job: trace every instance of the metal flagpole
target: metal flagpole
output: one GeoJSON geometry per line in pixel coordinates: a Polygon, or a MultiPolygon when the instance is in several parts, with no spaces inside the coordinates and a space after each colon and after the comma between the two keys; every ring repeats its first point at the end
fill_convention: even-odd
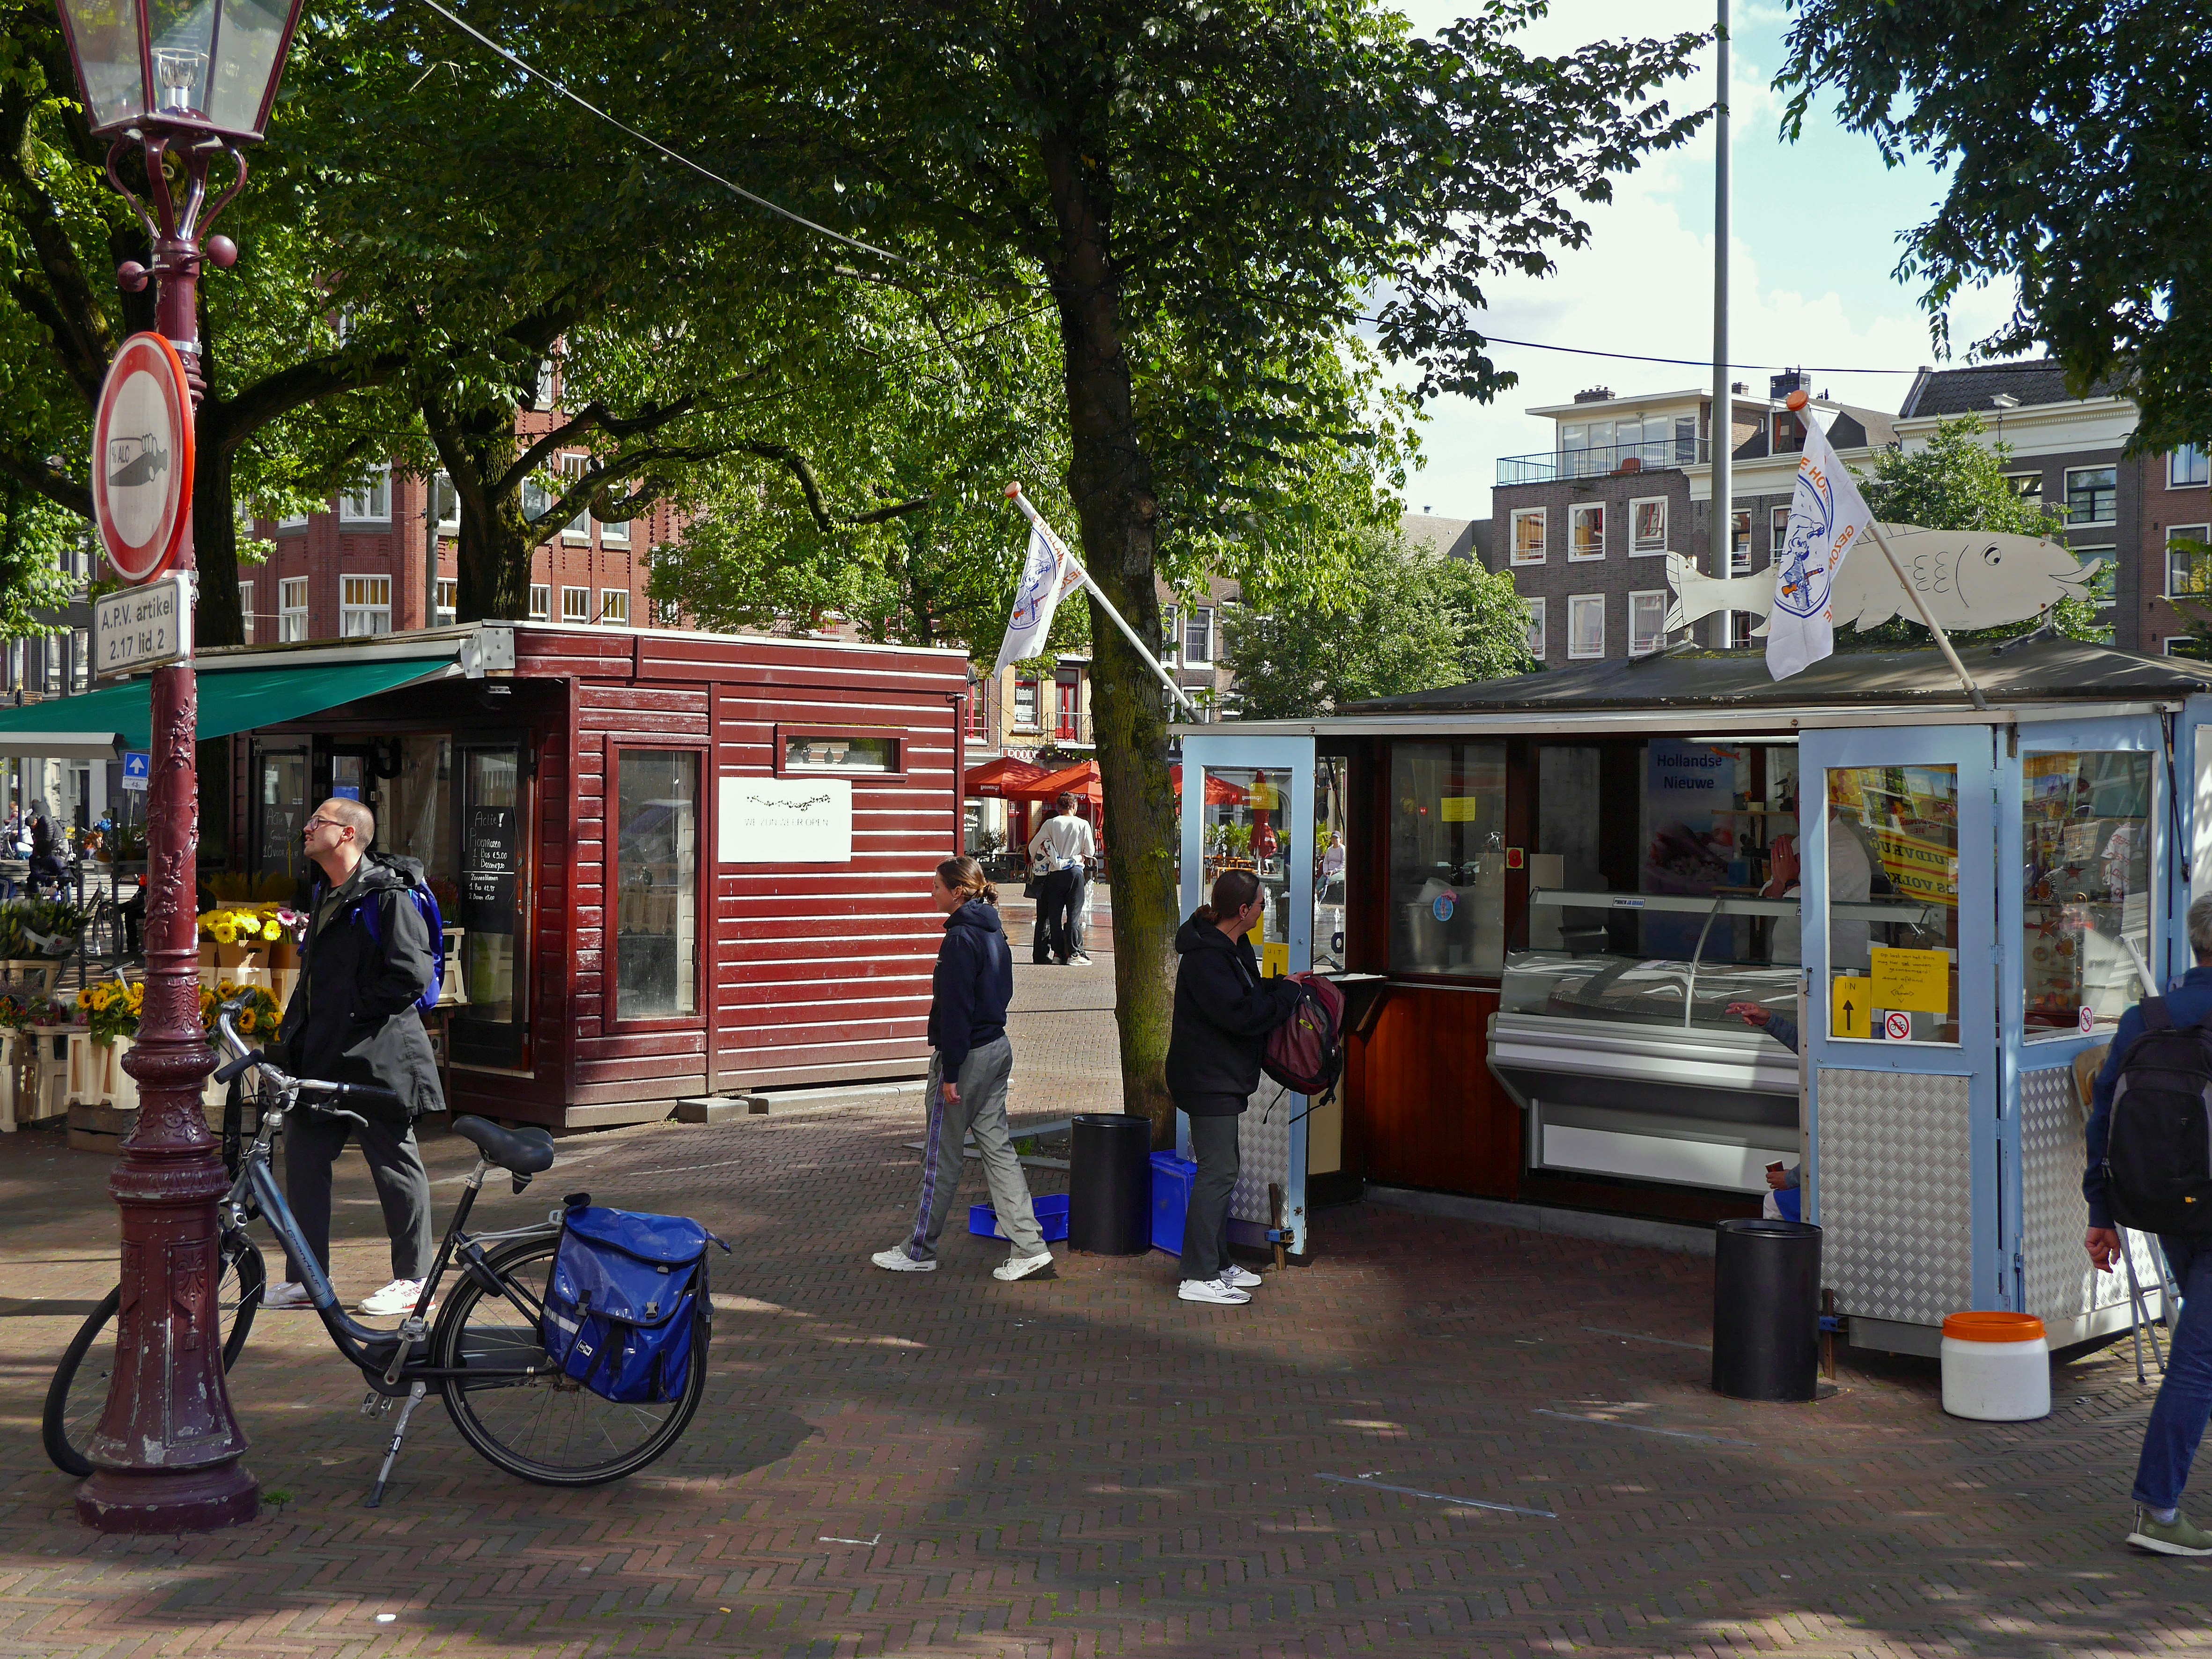
{"type": "MultiPolygon", "coordinates": [[[[1729,358],[1730,216],[1729,25],[1728,0],[1717,0],[1716,180],[1714,210],[1715,245],[1712,400],[1709,427],[1711,498],[1711,560],[1713,577],[1726,582],[1733,578],[1733,495],[1732,492],[1733,398],[1729,358]]],[[[1718,645],[1725,648],[1733,643],[1733,612],[1721,611],[1718,645]]]]}
{"type": "Polygon", "coordinates": [[[1072,551],[1033,506],[1018,482],[1009,485],[1005,494],[1017,505],[1028,520],[1057,544],[1080,579],[1083,585],[1116,625],[1144,661],[1184,708],[1194,717],[1199,711],[1093,580],[1072,551]]]}

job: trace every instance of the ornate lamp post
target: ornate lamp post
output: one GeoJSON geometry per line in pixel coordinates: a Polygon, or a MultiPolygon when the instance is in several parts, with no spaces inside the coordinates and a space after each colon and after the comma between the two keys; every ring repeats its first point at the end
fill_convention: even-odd
{"type": "MultiPolygon", "coordinates": [[[[258,1486],[238,1462],[246,1444],[227,1399],[216,1291],[221,1274],[216,1204],[229,1183],[199,1103],[214,1059],[199,1023],[195,912],[198,811],[195,673],[189,661],[153,672],[146,947],[148,988],[139,1037],[125,1065],[142,1086],[142,1109],[110,1183],[121,1211],[121,1295],[115,1368],[106,1408],[87,1453],[96,1468],[76,1500],[79,1519],[103,1532],[164,1532],[214,1528],[253,1517],[258,1486]]],[[[228,269],[237,255],[228,238],[207,236],[213,220],[244,185],[246,168],[239,147],[262,138],[302,0],[60,0],[60,15],[92,132],[113,136],[106,176],[137,211],[152,245],[151,269],[125,263],[118,276],[132,292],[156,283],[156,326],[180,356],[196,404],[204,390],[197,332],[197,286],[203,259],[228,269]],[[117,164],[134,143],[143,151],[148,195],[142,199],[118,176],[117,164]],[[208,168],[221,155],[234,165],[231,184],[208,205],[208,168]]],[[[174,563],[189,571],[194,563],[188,526],[174,563]]]]}

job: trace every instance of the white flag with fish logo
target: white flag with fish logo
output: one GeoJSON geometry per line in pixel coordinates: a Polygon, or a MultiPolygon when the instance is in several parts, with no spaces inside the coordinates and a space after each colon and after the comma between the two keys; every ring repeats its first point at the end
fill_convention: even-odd
{"type": "Polygon", "coordinates": [[[1040,654],[1044,646],[1058,605],[1064,595],[1079,585],[1083,575],[1073,554],[1042,521],[1033,523],[1024,571],[998,659],[997,671],[1040,654]]]}
{"type": "Polygon", "coordinates": [[[1833,626],[1830,599],[1847,555],[1867,532],[1873,518],[1855,482],[1834,453],[1822,416],[1832,422],[1835,412],[1808,408],[1800,412],[1805,432],[1784,545],[1774,562],[1776,587],[1766,646],[1766,661],[1771,676],[1778,681],[1833,653],[1833,626]]]}

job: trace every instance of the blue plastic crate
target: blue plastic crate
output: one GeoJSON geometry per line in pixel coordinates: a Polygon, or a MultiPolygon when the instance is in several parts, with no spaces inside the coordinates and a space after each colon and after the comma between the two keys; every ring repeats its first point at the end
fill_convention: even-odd
{"type": "Polygon", "coordinates": [[[1154,1249],[1178,1255],[1182,1254],[1187,1213],[1196,1164],[1173,1152],[1163,1151],[1151,1154],[1152,1209],[1150,1239],[1154,1249]]]}
{"type": "MultiPolygon", "coordinates": [[[[1069,1198],[1065,1194],[1032,1196],[1033,1211],[1046,1242],[1065,1241],[1069,1234],[1069,1198]]],[[[976,1205],[970,1207],[969,1231],[977,1237],[1005,1238],[1008,1236],[1000,1230],[995,1212],[989,1205],[976,1205]]]]}

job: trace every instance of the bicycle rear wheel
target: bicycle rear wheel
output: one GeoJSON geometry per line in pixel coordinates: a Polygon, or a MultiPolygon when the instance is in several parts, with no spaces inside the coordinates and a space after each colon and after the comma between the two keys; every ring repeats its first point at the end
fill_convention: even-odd
{"type": "MultiPolygon", "coordinates": [[[[548,1486],[580,1488],[620,1480],[653,1463],[682,1435],[698,1407],[706,1382],[708,1325],[702,1317],[696,1328],[684,1392],[674,1401],[640,1404],[611,1402],[556,1372],[528,1378],[445,1379],[441,1384],[449,1417],[465,1440],[486,1460],[521,1479],[548,1486]]],[[[518,1291],[528,1312],[464,1276],[441,1310],[433,1336],[433,1364],[449,1369],[477,1364],[549,1364],[537,1321],[558,1241],[550,1238],[520,1241],[490,1255],[488,1265],[518,1291]]]]}
{"type": "MultiPolygon", "coordinates": [[[[108,1395],[115,1360],[115,1317],[119,1304],[119,1287],[110,1291],[81,1326],[56,1370],[42,1412],[42,1438],[50,1460],[64,1473],[82,1480],[94,1472],[83,1449],[95,1432],[108,1395]]],[[[247,1237],[226,1235],[222,1244],[224,1269],[218,1288],[218,1310],[226,1333],[222,1352],[226,1372],[234,1364],[247,1340],[265,1284],[265,1268],[258,1246],[247,1237]]]]}

